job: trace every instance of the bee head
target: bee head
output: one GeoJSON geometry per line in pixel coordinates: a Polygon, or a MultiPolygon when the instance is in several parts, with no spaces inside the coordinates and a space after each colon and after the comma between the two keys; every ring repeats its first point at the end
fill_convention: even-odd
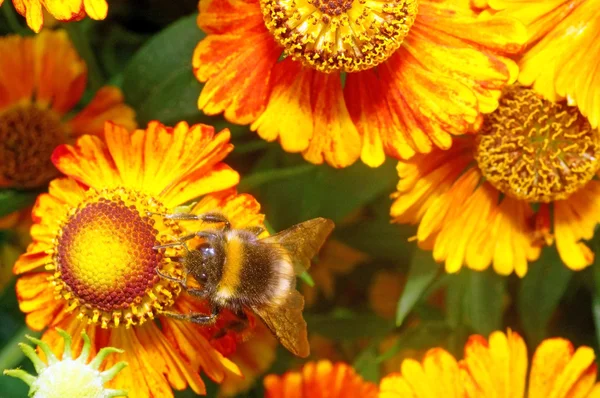
{"type": "Polygon", "coordinates": [[[210,288],[217,285],[221,277],[224,260],[224,249],[222,243],[217,239],[210,239],[200,244],[197,248],[188,253],[186,260],[186,267],[188,272],[199,282],[203,284],[205,288],[210,288]]]}

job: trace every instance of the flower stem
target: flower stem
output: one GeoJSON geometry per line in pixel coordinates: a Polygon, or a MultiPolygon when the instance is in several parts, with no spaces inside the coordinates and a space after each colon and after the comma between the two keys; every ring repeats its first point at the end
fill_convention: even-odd
{"type": "Polygon", "coordinates": [[[88,87],[92,92],[96,92],[104,83],[104,77],[93,50],[90,44],[88,35],[83,25],[86,21],[80,22],[71,22],[63,25],[68,34],[73,44],[81,58],[85,61],[88,69],[88,87]]]}

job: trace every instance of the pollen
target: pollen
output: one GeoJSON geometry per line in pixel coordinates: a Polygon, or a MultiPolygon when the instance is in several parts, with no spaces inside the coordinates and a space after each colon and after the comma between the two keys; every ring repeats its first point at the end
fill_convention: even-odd
{"type": "Polygon", "coordinates": [[[57,114],[50,110],[40,108],[32,104],[22,105],[22,104],[10,108],[0,113],[0,180],[6,180],[10,186],[21,188],[34,188],[45,184],[58,173],[50,161],[52,152],[55,147],[66,142],[66,128],[57,114]]]}
{"type": "Polygon", "coordinates": [[[483,175],[492,185],[505,194],[518,199],[530,202],[548,202],[567,198],[591,180],[599,169],[600,143],[599,133],[576,108],[563,103],[554,103],[543,98],[532,90],[518,86],[507,88],[501,99],[499,108],[487,117],[480,132],[477,136],[474,156],[483,175]]]}
{"type": "Polygon", "coordinates": [[[154,318],[159,311],[172,304],[181,290],[179,286],[157,276],[157,269],[176,275],[182,271],[164,255],[153,248],[182,232],[174,221],[148,216],[148,212],[166,212],[165,208],[153,198],[125,189],[90,191],[87,198],[78,206],[71,209],[63,221],[58,236],[54,239],[53,262],[47,268],[54,272],[52,279],[58,295],[67,301],[69,310],[79,312],[79,316],[104,327],[112,327],[137,325],[154,318]],[[162,223],[160,230],[167,231],[168,236],[157,232],[157,223],[162,223]]]}
{"type": "Polygon", "coordinates": [[[271,32],[275,39],[284,49],[285,54],[309,67],[325,73],[339,72],[356,72],[372,68],[389,58],[401,45],[413,24],[417,14],[418,0],[400,0],[396,1],[382,0],[261,0],[260,2],[266,27],[271,32]]]}

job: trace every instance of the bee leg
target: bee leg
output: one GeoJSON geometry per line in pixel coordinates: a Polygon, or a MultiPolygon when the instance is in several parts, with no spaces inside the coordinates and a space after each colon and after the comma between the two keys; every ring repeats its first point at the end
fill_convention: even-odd
{"type": "Polygon", "coordinates": [[[169,275],[165,274],[157,268],[156,271],[157,274],[161,277],[168,280],[179,283],[180,284],[185,287],[186,281],[183,279],[181,279],[175,278],[169,275]]]}
{"type": "Polygon", "coordinates": [[[240,333],[246,329],[247,329],[249,321],[244,311],[240,310],[241,311],[234,311],[234,314],[239,318],[236,320],[232,320],[226,325],[213,335],[213,338],[220,338],[226,335],[228,331],[232,330],[237,333],[240,333]]]}
{"type": "Polygon", "coordinates": [[[198,216],[198,219],[206,223],[223,223],[224,225],[224,230],[229,230],[231,227],[230,221],[226,218],[223,214],[214,212],[214,213],[208,212],[210,213],[205,213],[198,216]]]}
{"type": "Polygon", "coordinates": [[[149,216],[156,215],[161,216],[168,219],[175,220],[199,220],[198,215],[190,213],[172,213],[172,214],[153,212],[148,211],[145,213],[149,216]]]}
{"type": "Polygon", "coordinates": [[[217,315],[215,313],[208,315],[200,313],[191,313],[185,314],[176,312],[166,311],[161,311],[160,314],[164,315],[177,320],[189,321],[198,324],[205,325],[210,324],[215,322],[217,315]]]}

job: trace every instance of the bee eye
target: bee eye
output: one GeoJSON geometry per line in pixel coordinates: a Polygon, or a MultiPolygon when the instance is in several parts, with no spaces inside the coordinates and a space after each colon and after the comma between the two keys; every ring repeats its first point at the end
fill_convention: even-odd
{"type": "Polygon", "coordinates": [[[201,273],[199,276],[199,282],[205,283],[207,281],[207,277],[206,273],[201,273]]]}
{"type": "Polygon", "coordinates": [[[215,253],[214,249],[210,244],[206,243],[202,243],[198,248],[198,249],[202,254],[203,256],[207,257],[211,257],[215,255],[215,253]]]}

